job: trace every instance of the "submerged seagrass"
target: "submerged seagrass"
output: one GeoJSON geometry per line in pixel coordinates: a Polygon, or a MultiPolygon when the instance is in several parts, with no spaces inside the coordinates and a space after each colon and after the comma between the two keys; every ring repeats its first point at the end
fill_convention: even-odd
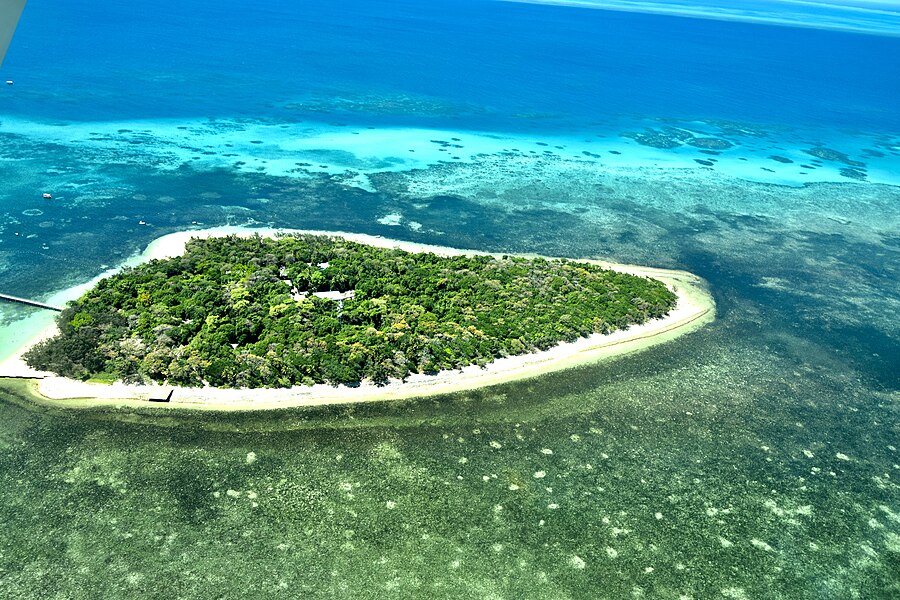
{"type": "Polygon", "coordinates": [[[482,255],[449,257],[379,248],[328,236],[296,235],[273,238],[233,236],[190,240],[184,256],[151,262],[104,279],[59,315],[59,335],[36,346],[25,357],[32,366],[71,377],[162,381],[187,386],[207,384],[220,387],[287,387],[298,384],[375,382],[491,362],[494,358],[545,350],[561,342],[624,328],[666,315],[675,305],[676,295],[659,281],[565,260],[482,255]]]}

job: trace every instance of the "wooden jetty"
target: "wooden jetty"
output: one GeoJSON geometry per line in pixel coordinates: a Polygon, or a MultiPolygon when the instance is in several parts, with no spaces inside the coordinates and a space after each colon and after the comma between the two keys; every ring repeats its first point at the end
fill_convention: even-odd
{"type": "Polygon", "coordinates": [[[10,295],[0,293],[0,300],[3,300],[18,303],[30,306],[58,312],[62,312],[63,307],[54,306],[40,302],[10,295]]]}
{"type": "Polygon", "coordinates": [[[174,391],[174,389],[172,389],[165,398],[155,398],[151,397],[147,399],[151,402],[161,402],[165,403],[170,402],[174,391]]]}

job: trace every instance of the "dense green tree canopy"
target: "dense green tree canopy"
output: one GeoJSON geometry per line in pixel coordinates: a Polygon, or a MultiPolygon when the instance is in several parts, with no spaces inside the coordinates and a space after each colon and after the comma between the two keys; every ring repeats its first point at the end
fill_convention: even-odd
{"type": "Polygon", "coordinates": [[[190,240],[182,257],[154,260],[103,280],[60,313],[59,335],[34,347],[25,357],[32,366],[76,378],[104,377],[133,381],[156,381],[188,386],[251,387],[286,387],[298,384],[378,382],[475,364],[483,365],[499,357],[539,351],[595,333],[605,333],[666,315],[677,299],[660,281],[620,273],[584,263],[536,258],[473,256],[448,257],[373,247],[333,237],[294,235],[275,238],[233,236],[190,240]],[[343,301],[314,295],[325,291],[354,293],[343,301]]]}

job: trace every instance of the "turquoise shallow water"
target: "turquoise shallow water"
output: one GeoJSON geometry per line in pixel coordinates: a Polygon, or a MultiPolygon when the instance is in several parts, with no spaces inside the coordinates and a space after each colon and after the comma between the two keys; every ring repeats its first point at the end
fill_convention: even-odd
{"type": "MultiPolygon", "coordinates": [[[[117,7],[30,5],[2,71],[16,83],[3,88],[0,125],[0,288],[38,298],[101,273],[170,231],[228,224],[343,230],[457,247],[589,257],[690,270],[707,279],[718,303],[718,321],[683,339],[616,361],[454,397],[368,406],[213,416],[49,411],[21,403],[14,389],[0,392],[0,596],[14,598],[91,597],[892,598],[900,594],[899,372],[900,140],[896,111],[896,39],[814,31],[503,3],[462,2],[455,12],[442,3],[322,7],[315,18],[265,3],[245,15],[241,38],[230,2],[218,14],[202,2],[191,17],[164,2],[156,14],[137,2],[138,20],[117,7]],[[99,27],[103,36],[76,37],[86,27],[99,27]],[[227,68],[215,56],[244,56],[227,68]],[[269,40],[252,53],[240,42],[269,40]]],[[[0,336],[7,351],[27,310],[4,306],[0,336]]]]}

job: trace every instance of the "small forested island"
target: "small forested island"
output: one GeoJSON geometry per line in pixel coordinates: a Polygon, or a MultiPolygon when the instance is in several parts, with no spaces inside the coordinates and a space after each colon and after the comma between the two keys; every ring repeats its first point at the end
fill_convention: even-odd
{"type": "Polygon", "coordinates": [[[273,238],[229,236],[190,240],[181,257],[151,261],[104,279],[59,314],[57,335],[33,346],[24,356],[30,366],[70,378],[188,386],[288,388],[297,385],[379,383],[473,365],[485,365],[498,358],[546,350],[562,342],[621,329],[667,315],[678,297],[659,281],[570,260],[481,255],[449,256],[376,247],[330,236],[295,234],[273,238]]]}

